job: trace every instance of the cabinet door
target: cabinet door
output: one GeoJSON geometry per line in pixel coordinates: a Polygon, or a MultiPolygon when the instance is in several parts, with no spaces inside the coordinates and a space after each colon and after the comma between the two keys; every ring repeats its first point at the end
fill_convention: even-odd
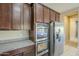
{"type": "Polygon", "coordinates": [[[11,29],[11,4],[6,3],[2,3],[1,5],[0,3],[0,29],[11,29]]]}
{"type": "Polygon", "coordinates": [[[55,21],[60,21],[60,15],[61,14],[57,13],[55,15],[55,21]]]}
{"type": "Polygon", "coordinates": [[[16,3],[14,4],[13,5],[13,18],[12,25],[12,29],[21,29],[21,25],[23,27],[21,23],[21,20],[23,20],[21,17],[24,15],[22,14],[23,6],[21,5],[24,5],[20,3],[16,3]]]}
{"type": "Polygon", "coordinates": [[[55,21],[55,12],[51,10],[50,11],[50,19],[51,23],[53,21],[55,21]]]}
{"type": "Polygon", "coordinates": [[[30,29],[31,19],[31,8],[30,4],[24,4],[24,31],[25,29],[29,30],[30,29]]]}
{"type": "Polygon", "coordinates": [[[43,6],[40,4],[35,4],[35,14],[36,22],[43,22],[43,6]]]}
{"type": "Polygon", "coordinates": [[[44,23],[49,23],[49,9],[45,7],[44,8],[44,23]]]}

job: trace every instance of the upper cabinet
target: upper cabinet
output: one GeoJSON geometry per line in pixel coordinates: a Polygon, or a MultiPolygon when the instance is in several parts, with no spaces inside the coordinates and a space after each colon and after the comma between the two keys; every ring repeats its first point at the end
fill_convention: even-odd
{"type": "Polygon", "coordinates": [[[49,14],[50,16],[49,12],[49,8],[46,7],[41,4],[33,4],[34,8],[33,6],[34,12],[34,21],[36,22],[45,23],[49,23],[49,14]]]}
{"type": "Polygon", "coordinates": [[[11,5],[13,4],[1,3],[0,4],[0,29],[11,29],[11,19],[12,15],[11,14],[12,9],[11,5]]]}
{"type": "Polygon", "coordinates": [[[59,13],[55,11],[50,9],[50,22],[60,21],[60,14],[59,13]]]}
{"type": "Polygon", "coordinates": [[[49,16],[50,16],[49,12],[49,8],[45,7],[44,8],[44,23],[49,23],[49,16]]]}
{"type": "Polygon", "coordinates": [[[35,21],[38,22],[43,22],[43,6],[40,4],[35,4],[34,6],[35,10],[34,14],[35,12],[35,21]]]}
{"type": "Polygon", "coordinates": [[[53,22],[55,21],[55,12],[51,10],[50,11],[50,22],[54,21],[53,22]]]}
{"type": "Polygon", "coordinates": [[[24,4],[24,27],[25,31],[27,28],[29,30],[31,26],[31,5],[29,4],[24,4]]]}
{"type": "Polygon", "coordinates": [[[12,5],[13,9],[12,11],[14,12],[12,12],[13,16],[12,25],[12,29],[23,29],[20,27],[24,26],[20,23],[23,21],[20,20],[23,20],[22,16],[23,16],[22,12],[23,14],[23,4],[17,3],[16,3],[12,5]]]}
{"type": "Polygon", "coordinates": [[[13,20],[12,25],[13,23],[12,27],[13,25],[13,29],[25,30],[29,30],[30,28],[30,26],[31,22],[30,24],[31,20],[31,8],[30,4],[26,4],[18,3],[20,4],[15,3],[17,4],[13,4],[13,20]]]}
{"type": "Polygon", "coordinates": [[[59,21],[60,19],[60,14],[58,12],[54,11],[47,7],[43,5],[38,3],[34,4],[33,2],[33,4],[29,4],[25,3],[26,4],[22,3],[0,3],[0,31],[1,29],[8,30],[6,29],[17,30],[30,30],[30,28],[34,28],[34,23],[38,22],[43,23],[48,23],[54,21],[59,21]]]}
{"type": "Polygon", "coordinates": [[[1,3],[0,6],[0,31],[1,29],[8,30],[6,29],[17,30],[29,30],[30,28],[30,26],[31,22],[30,24],[31,20],[31,8],[30,4],[14,3],[13,4],[5,3],[1,3]]]}
{"type": "Polygon", "coordinates": [[[55,21],[60,21],[60,14],[56,12],[55,15],[55,21]]]}

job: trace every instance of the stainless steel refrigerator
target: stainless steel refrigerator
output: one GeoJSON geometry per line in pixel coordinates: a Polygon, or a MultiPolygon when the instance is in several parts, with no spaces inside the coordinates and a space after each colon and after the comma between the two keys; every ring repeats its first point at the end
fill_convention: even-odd
{"type": "Polygon", "coordinates": [[[58,56],[62,54],[64,49],[64,24],[61,22],[52,22],[50,25],[50,36],[49,45],[49,49],[50,53],[49,51],[50,56],[54,56],[52,55],[57,56],[58,56]]]}

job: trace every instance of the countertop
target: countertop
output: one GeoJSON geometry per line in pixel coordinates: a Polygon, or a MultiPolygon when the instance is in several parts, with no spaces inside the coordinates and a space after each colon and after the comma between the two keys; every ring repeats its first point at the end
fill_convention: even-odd
{"type": "Polygon", "coordinates": [[[32,45],[34,45],[34,43],[30,40],[21,40],[19,41],[12,42],[4,43],[0,43],[0,53],[6,52],[9,51],[20,48],[25,47],[32,45]]]}

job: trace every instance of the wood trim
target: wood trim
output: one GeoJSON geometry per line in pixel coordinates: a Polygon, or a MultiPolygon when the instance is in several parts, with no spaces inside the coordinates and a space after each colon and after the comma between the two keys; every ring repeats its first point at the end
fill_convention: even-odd
{"type": "Polygon", "coordinates": [[[13,27],[13,4],[12,2],[11,7],[12,11],[11,12],[11,30],[13,27]]]}
{"type": "Polygon", "coordinates": [[[44,22],[44,5],[43,7],[43,24],[44,22]]]}
{"type": "Polygon", "coordinates": [[[49,23],[51,23],[51,12],[49,8],[49,23]]]}

